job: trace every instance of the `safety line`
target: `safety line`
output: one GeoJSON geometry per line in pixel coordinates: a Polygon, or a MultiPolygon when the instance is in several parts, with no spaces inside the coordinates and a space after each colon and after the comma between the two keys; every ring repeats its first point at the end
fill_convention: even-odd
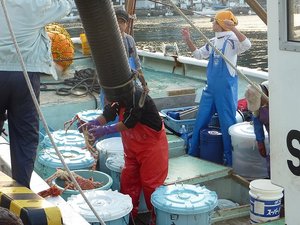
{"type": "Polygon", "coordinates": [[[14,33],[12,27],[4,0],[1,0],[1,5],[2,3],[3,10],[10,33],[20,62],[26,82],[33,100],[36,110],[37,110],[44,127],[45,130],[48,135],[51,142],[54,148],[64,167],[69,175],[71,179],[82,196],[101,224],[102,225],[106,225],[105,223],[96,211],[83,192],[81,188],[75,179],[67,165],[64,160],[55,143],[46,121],[38,103],[30,81],[26,67],[21,53],[14,33]]]}

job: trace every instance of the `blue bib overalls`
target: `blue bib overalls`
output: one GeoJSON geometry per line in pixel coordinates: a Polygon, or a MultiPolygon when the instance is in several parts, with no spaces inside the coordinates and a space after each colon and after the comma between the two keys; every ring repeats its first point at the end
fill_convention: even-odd
{"type": "MultiPolygon", "coordinates": [[[[218,115],[223,139],[224,153],[224,164],[230,166],[232,165],[232,151],[231,138],[228,132],[228,128],[232,125],[236,123],[236,115],[238,95],[238,76],[231,76],[224,59],[213,50],[210,56],[207,71],[207,86],[204,88],[199,105],[199,109],[196,120],[196,123],[193,131],[191,147],[188,153],[191,155],[199,157],[201,149],[199,148],[200,144],[200,130],[207,128],[213,114],[217,111],[218,115]]],[[[222,53],[224,54],[226,46],[229,40],[227,37],[222,48],[222,53]]]]}

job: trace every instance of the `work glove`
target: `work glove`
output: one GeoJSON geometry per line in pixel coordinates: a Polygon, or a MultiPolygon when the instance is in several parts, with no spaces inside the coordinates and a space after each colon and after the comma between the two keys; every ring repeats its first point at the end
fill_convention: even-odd
{"type": "Polygon", "coordinates": [[[118,114],[119,108],[119,104],[117,102],[113,102],[115,103],[105,105],[103,112],[103,116],[104,116],[107,122],[114,121],[116,117],[118,114]]]}
{"type": "Polygon", "coordinates": [[[84,127],[89,130],[90,129],[94,127],[100,126],[100,124],[99,120],[95,119],[90,121],[89,121],[86,123],[77,122],[77,127],[80,133],[82,133],[83,129],[82,131],[83,127],[84,127]]]}
{"type": "Polygon", "coordinates": [[[117,128],[117,124],[111,124],[113,125],[99,126],[95,127],[95,126],[89,129],[88,130],[89,135],[96,140],[97,139],[98,139],[104,136],[105,135],[106,135],[118,132],[117,128]]]}
{"type": "Polygon", "coordinates": [[[262,142],[258,141],[257,144],[259,152],[262,157],[266,158],[267,155],[265,146],[264,142],[262,142]]]}

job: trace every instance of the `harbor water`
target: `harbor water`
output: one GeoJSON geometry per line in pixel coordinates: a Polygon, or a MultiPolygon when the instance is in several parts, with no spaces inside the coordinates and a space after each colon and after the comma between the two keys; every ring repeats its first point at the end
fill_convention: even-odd
{"type": "MultiPolygon", "coordinates": [[[[170,16],[168,17],[164,16],[162,17],[138,17],[134,24],[134,36],[138,48],[153,51],[157,51],[162,52],[161,47],[163,43],[167,43],[167,44],[176,42],[178,46],[180,55],[191,56],[191,53],[182,39],[181,30],[184,27],[190,27],[186,20],[180,16],[170,16]]],[[[268,67],[267,58],[267,27],[257,15],[239,15],[237,17],[239,22],[237,28],[250,39],[252,45],[251,49],[240,55],[238,59],[238,65],[255,69],[258,68],[266,71],[268,67]]],[[[212,31],[212,23],[210,22],[210,18],[197,16],[188,16],[189,20],[208,38],[212,38],[214,34],[212,31]]],[[[192,37],[198,47],[201,47],[205,42],[199,32],[191,28],[192,37]]]]}

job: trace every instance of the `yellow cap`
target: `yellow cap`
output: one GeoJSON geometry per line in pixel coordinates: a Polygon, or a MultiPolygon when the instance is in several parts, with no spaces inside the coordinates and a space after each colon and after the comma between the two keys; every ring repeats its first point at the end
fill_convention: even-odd
{"type": "Polygon", "coordinates": [[[238,24],[238,20],[237,19],[233,14],[231,11],[220,11],[222,12],[218,12],[215,16],[215,19],[220,26],[225,30],[228,30],[225,25],[224,22],[224,20],[229,20],[233,21],[234,25],[236,26],[238,24]]]}

